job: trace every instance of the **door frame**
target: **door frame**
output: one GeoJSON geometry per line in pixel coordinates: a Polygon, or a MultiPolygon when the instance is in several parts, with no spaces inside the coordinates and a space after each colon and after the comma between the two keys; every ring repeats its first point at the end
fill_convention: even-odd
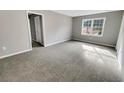
{"type": "Polygon", "coordinates": [[[40,13],[34,12],[27,10],[26,12],[28,25],[29,35],[29,40],[31,48],[32,50],[32,44],[31,31],[30,26],[29,17],[28,19],[29,14],[33,14],[40,15],[42,19],[41,18],[42,25],[42,29],[41,34],[42,32],[42,37],[41,37],[43,41],[43,46],[46,47],[45,40],[45,28],[44,21],[45,23],[44,19],[44,15],[40,13]]]}

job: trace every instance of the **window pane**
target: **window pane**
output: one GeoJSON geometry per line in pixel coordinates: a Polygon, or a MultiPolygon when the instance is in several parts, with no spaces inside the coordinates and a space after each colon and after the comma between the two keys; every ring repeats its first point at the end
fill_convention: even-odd
{"type": "Polygon", "coordinates": [[[89,21],[84,21],[84,25],[82,26],[87,27],[91,27],[91,20],[87,20],[89,21]]]}
{"type": "Polygon", "coordinates": [[[103,22],[105,20],[101,19],[96,19],[95,21],[94,19],[93,26],[93,34],[97,35],[101,35],[102,34],[103,22]]]}
{"type": "Polygon", "coordinates": [[[91,32],[91,28],[92,20],[87,20],[83,21],[82,35],[83,34],[89,34],[91,32]]]}
{"type": "Polygon", "coordinates": [[[94,19],[88,20],[90,19],[86,20],[86,19],[82,21],[82,34],[87,35],[93,35],[97,36],[102,35],[103,27],[104,19],[94,19]]]}

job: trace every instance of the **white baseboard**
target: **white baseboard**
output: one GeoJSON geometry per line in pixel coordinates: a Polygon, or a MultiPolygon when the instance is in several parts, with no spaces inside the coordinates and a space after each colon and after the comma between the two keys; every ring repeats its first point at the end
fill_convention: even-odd
{"type": "Polygon", "coordinates": [[[71,40],[72,39],[68,39],[60,41],[59,41],[48,44],[45,45],[45,47],[46,47],[57,44],[67,41],[71,40]]]}
{"type": "Polygon", "coordinates": [[[12,56],[16,55],[27,52],[31,51],[33,49],[29,49],[27,50],[26,50],[14,53],[2,56],[0,58],[1,59],[12,56]]]}
{"type": "Polygon", "coordinates": [[[95,44],[106,46],[110,47],[114,47],[115,49],[115,46],[107,44],[98,43],[89,41],[82,40],[74,38],[71,39],[74,40],[83,42],[95,44]]]}

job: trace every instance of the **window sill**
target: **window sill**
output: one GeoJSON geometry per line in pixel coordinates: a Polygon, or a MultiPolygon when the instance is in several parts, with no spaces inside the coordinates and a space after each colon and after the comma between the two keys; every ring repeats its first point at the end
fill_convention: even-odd
{"type": "Polygon", "coordinates": [[[80,34],[83,36],[94,37],[103,37],[103,35],[92,35],[84,34],[80,34]]]}

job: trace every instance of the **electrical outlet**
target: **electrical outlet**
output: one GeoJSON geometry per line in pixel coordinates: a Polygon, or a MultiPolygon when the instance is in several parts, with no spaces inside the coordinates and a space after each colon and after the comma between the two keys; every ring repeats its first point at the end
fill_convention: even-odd
{"type": "Polygon", "coordinates": [[[6,51],[8,49],[4,46],[2,47],[3,51],[6,51]]]}

